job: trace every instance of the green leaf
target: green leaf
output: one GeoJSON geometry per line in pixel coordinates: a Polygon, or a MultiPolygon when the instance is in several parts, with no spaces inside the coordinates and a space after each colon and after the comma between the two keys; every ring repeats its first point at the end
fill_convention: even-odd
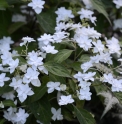
{"type": "Polygon", "coordinates": [[[0,0],[0,10],[5,10],[8,6],[7,2],[4,0],[0,0]]]}
{"type": "Polygon", "coordinates": [[[6,10],[7,11],[0,11],[0,38],[3,38],[3,36],[8,36],[8,31],[7,31],[9,26],[11,22],[11,15],[10,11],[6,10]]]}
{"type": "MultiPolygon", "coordinates": [[[[46,87],[47,82],[43,82],[41,86],[42,87],[34,87],[34,92],[35,94],[33,96],[29,97],[29,102],[34,102],[40,99],[44,96],[47,91],[47,85],[46,87]]],[[[47,77],[47,76],[46,75],[46,77],[47,77]]]]}
{"type": "Polygon", "coordinates": [[[33,113],[37,120],[41,120],[39,121],[45,124],[50,124],[52,114],[51,113],[51,107],[49,102],[46,97],[43,97],[42,99],[36,102],[29,104],[29,107],[32,113],[33,113]]]}
{"type": "Polygon", "coordinates": [[[0,87],[0,95],[4,94],[5,93],[9,92],[13,90],[13,88],[7,85],[2,86],[4,87],[0,87]]]}
{"type": "Polygon", "coordinates": [[[118,99],[121,104],[122,104],[122,92],[113,92],[114,96],[118,99]]]}
{"type": "Polygon", "coordinates": [[[90,113],[84,109],[80,108],[78,108],[75,106],[74,105],[74,110],[77,117],[80,123],[81,124],[95,124],[95,120],[94,119],[90,113]]]}
{"type": "Polygon", "coordinates": [[[8,29],[8,33],[11,34],[13,33],[21,27],[27,23],[24,22],[18,22],[11,24],[9,28],[8,29]]]}
{"type": "Polygon", "coordinates": [[[97,94],[104,91],[107,91],[107,86],[103,84],[105,83],[102,83],[98,80],[95,80],[92,84],[92,85],[95,89],[97,94]]]}
{"type": "Polygon", "coordinates": [[[85,54],[81,55],[81,57],[77,60],[80,62],[84,63],[89,61],[90,59],[90,55],[88,54],[85,54]]]}
{"type": "Polygon", "coordinates": [[[68,82],[73,92],[76,92],[76,83],[72,80],[70,78],[68,82]]]}
{"type": "Polygon", "coordinates": [[[42,14],[37,15],[37,18],[41,27],[41,29],[42,27],[44,31],[48,33],[54,33],[55,32],[54,28],[55,30],[56,22],[56,14],[53,12],[55,11],[49,10],[45,12],[40,13],[42,14]]]}
{"type": "Polygon", "coordinates": [[[1,121],[0,119],[0,124],[5,124],[3,123],[7,120],[3,119],[1,121]]]}
{"type": "Polygon", "coordinates": [[[67,59],[71,54],[73,51],[74,50],[62,49],[64,50],[60,50],[56,55],[54,58],[54,61],[58,63],[60,63],[67,59]]]}
{"type": "Polygon", "coordinates": [[[51,73],[58,76],[65,77],[70,77],[70,75],[67,69],[63,66],[61,64],[50,61],[50,62],[45,63],[44,65],[47,70],[51,73]]]}
{"type": "Polygon", "coordinates": [[[10,100],[5,100],[1,102],[5,105],[3,106],[9,106],[16,107],[14,103],[14,101],[10,100]]]}
{"type": "Polygon", "coordinates": [[[59,82],[62,84],[66,84],[66,82],[65,78],[51,74],[52,73],[49,73],[49,77],[50,81],[59,82]]]}
{"type": "Polygon", "coordinates": [[[97,0],[91,0],[93,6],[98,12],[103,14],[108,20],[111,25],[111,22],[105,9],[104,5],[101,1],[97,0]]]}

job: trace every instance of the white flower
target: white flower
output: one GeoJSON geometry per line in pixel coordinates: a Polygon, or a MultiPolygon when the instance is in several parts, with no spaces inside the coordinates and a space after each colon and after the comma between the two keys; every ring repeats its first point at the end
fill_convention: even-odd
{"type": "Polygon", "coordinates": [[[93,93],[89,92],[89,90],[80,89],[80,91],[77,91],[77,95],[80,100],[91,100],[91,94],[93,93]]]}
{"type": "Polygon", "coordinates": [[[112,81],[112,85],[111,90],[114,92],[122,92],[122,80],[113,79],[115,80],[112,81]]]}
{"type": "Polygon", "coordinates": [[[12,16],[12,22],[26,22],[26,16],[20,15],[21,14],[16,14],[12,16]]]}
{"type": "Polygon", "coordinates": [[[6,112],[5,110],[4,113],[3,117],[9,121],[12,121],[10,122],[15,123],[16,118],[16,114],[14,113],[18,110],[15,108],[9,107],[6,112]]]}
{"type": "Polygon", "coordinates": [[[33,65],[31,69],[30,66],[27,70],[27,73],[24,75],[23,80],[24,83],[30,83],[31,81],[32,85],[39,87],[40,85],[41,87],[41,83],[39,79],[38,78],[39,72],[35,69],[38,69],[34,66],[33,65]]]}
{"type": "Polygon", "coordinates": [[[42,63],[43,58],[42,57],[38,57],[38,53],[33,51],[31,52],[29,52],[28,55],[28,59],[27,63],[30,65],[33,65],[37,67],[38,66],[43,65],[43,61],[42,63]]]}
{"type": "Polygon", "coordinates": [[[62,42],[62,40],[67,37],[68,37],[69,33],[67,33],[64,31],[60,31],[55,33],[54,33],[53,37],[54,41],[54,43],[58,43],[62,42]]]}
{"type": "Polygon", "coordinates": [[[14,100],[15,97],[14,92],[15,91],[11,91],[11,92],[4,93],[2,96],[2,98],[14,100]]]}
{"type": "Polygon", "coordinates": [[[100,57],[100,55],[98,54],[95,56],[91,56],[90,59],[91,63],[99,63],[100,57]]]}
{"type": "Polygon", "coordinates": [[[13,77],[12,80],[12,81],[9,85],[9,86],[14,88],[14,90],[15,90],[21,86],[22,84],[22,79],[21,78],[17,79],[17,77],[13,77]]]}
{"type": "Polygon", "coordinates": [[[117,19],[113,21],[114,25],[113,29],[115,30],[119,28],[120,29],[122,29],[122,25],[121,21],[122,23],[122,18],[118,19],[117,19]]]}
{"type": "Polygon", "coordinates": [[[120,51],[121,50],[118,39],[117,39],[114,37],[113,36],[111,40],[107,40],[106,38],[107,45],[106,46],[108,47],[109,51],[109,53],[118,53],[120,55],[121,54],[120,51]]]}
{"type": "Polygon", "coordinates": [[[2,56],[1,54],[2,64],[4,65],[9,64],[12,59],[12,54],[9,52],[4,52],[2,56]]]}
{"type": "Polygon", "coordinates": [[[1,73],[0,76],[0,87],[3,87],[4,85],[4,81],[7,81],[11,79],[9,77],[5,77],[6,74],[5,73],[1,73]]]}
{"type": "Polygon", "coordinates": [[[82,8],[81,10],[76,13],[80,14],[80,19],[83,20],[81,19],[86,18],[90,20],[91,20],[91,22],[95,24],[96,18],[97,17],[93,17],[91,16],[95,13],[93,11],[84,9],[82,8]]]}
{"type": "Polygon", "coordinates": [[[30,96],[34,94],[34,93],[28,85],[29,84],[25,84],[25,86],[23,83],[22,86],[21,84],[17,90],[16,90],[18,94],[18,97],[21,102],[21,103],[25,101],[28,95],[30,96]]]}
{"type": "Polygon", "coordinates": [[[111,58],[110,53],[106,52],[106,53],[101,52],[99,56],[99,61],[102,62],[112,64],[112,58],[111,60],[112,56],[111,58]]]}
{"type": "Polygon", "coordinates": [[[19,63],[19,59],[15,59],[17,60],[11,60],[9,64],[8,62],[9,67],[7,68],[10,69],[10,73],[13,73],[16,68],[17,68],[19,63]]]}
{"type": "Polygon", "coordinates": [[[25,42],[20,43],[20,46],[22,46],[26,44],[28,41],[29,43],[35,41],[33,38],[26,36],[28,37],[24,37],[21,39],[25,42]]]}
{"type": "Polygon", "coordinates": [[[122,0],[113,0],[113,4],[114,2],[116,4],[116,8],[119,9],[121,6],[122,8],[122,0]]]}
{"type": "Polygon", "coordinates": [[[89,82],[83,81],[79,81],[81,82],[77,85],[81,87],[81,89],[87,90],[86,89],[88,88],[90,88],[88,87],[92,84],[89,82]]]}
{"type": "Polygon", "coordinates": [[[31,7],[35,10],[35,11],[37,14],[41,13],[43,8],[45,8],[43,6],[45,3],[45,1],[41,0],[32,0],[32,2],[27,5],[31,7]]]}
{"type": "Polygon", "coordinates": [[[49,43],[54,41],[53,38],[54,37],[49,34],[44,33],[40,38],[38,38],[39,43],[40,42],[43,42],[45,44],[43,45],[48,45],[49,43]]]}
{"type": "Polygon", "coordinates": [[[91,4],[91,0],[82,0],[84,4],[85,4],[87,9],[92,9],[93,7],[92,2],[91,4]]]}
{"type": "Polygon", "coordinates": [[[57,23],[60,21],[67,21],[71,18],[74,18],[74,15],[73,15],[71,10],[68,10],[63,7],[62,7],[58,8],[59,9],[55,12],[58,16],[56,19],[57,23]]]}
{"type": "Polygon", "coordinates": [[[84,62],[86,63],[81,64],[81,69],[83,69],[83,72],[86,72],[89,68],[93,66],[92,62],[90,61],[88,62],[84,62]]]}
{"type": "Polygon", "coordinates": [[[59,51],[54,49],[56,47],[49,45],[46,46],[42,47],[45,52],[48,53],[55,54],[59,51]]]}
{"type": "Polygon", "coordinates": [[[25,123],[27,118],[29,115],[28,113],[25,113],[25,110],[21,108],[19,108],[19,110],[16,114],[16,120],[17,124],[24,124],[25,123]]]}
{"type": "Polygon", "coordinates": [[[58,86],[60,86],[60,82],[53,82],[51,81],[47,83],[48,91],[48,93],[52,93],[55,89],[56,90],[60,91],[60,87],[58,86]]]}
{"type": "Polygon", "coordinates": [[[63,115],[61,113],[61,108],[59,108],[56,112],[56,109],[52,107],[51,109],[52,115],[53,113],[52,120],[56,121],[55,120],[57,119],[58,120],[63,120],[63,115]]]}
{"type": "Polygon", "coordinates": [[[91,42],[93,41],[86,36],[82,36],[78,38],[77,37],[76,41],[80,47],[84,49],[85,51],[89,51],[87,50],[90,49],[92,45],[91,42]]]}
{"type": "Polygon", "coordinates": [[[104,46],[101,41],[102,40],[97,40],[97,42],[92,42],[95,47],[94,48],[93,53],[102,52],[103,52],[104,48],[104,46]]]}
{"type": "Polygon", "coordinates": [[[81,28],[77,28],[75,32],[77,33],[74,35],[74,38],[83,36],[87,36],[89,38],[97,38],[97,40],[100,36],[101,38],[101,34],[99,33],[95,30],[93,29],[95,28],[89,28],[91,27],[85,28],[87,27],[83,27],[81,28]]]}
{"type": "Polygon", "coordinates": [[[63,94],[59,100],[59,105],[66,105],[74,102],[74,98],[73,100],[71,95],[65,96],[63,94]]]}
{"type": "Polygon", "coordinates": [[[79,72],[78,73],[74,75],[74,79],[75,78],[79,81],[83,81],[81,80],[88,81],[89,80],[94,81],[94,80],[93,76],[97,73],[95,72],[92,73],[92,72],[85,73],[87,74],[81,74],[83,73],[79,72]]]}

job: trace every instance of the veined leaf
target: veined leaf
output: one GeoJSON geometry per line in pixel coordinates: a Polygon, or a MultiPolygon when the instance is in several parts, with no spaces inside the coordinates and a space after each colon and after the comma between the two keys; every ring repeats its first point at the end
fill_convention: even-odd
{"type": "Polygon", "coordinates": [[[49,10],[46,12],[42,12],[41,14],[37,15],[37,18],[41,27],[42,27],[45,32],[50,33],[54,33],[55,32],[54,28],[55,30],[56,22],[56,14],[53,12],[55,11],[49,10]]]}
{"type": "Polygon", "coordinates": [[[45,63],[44,65],[47,70],[51,73],[58,76],[65,77],[70,77],[70,75],[67,69],[63,66],[61,64],[50,61],[50,62],[45,63]]]}
{"type": "Polygon", "coordinates": [[[75,106],[74,105],[74,110],[77,117],[80,123],[81,124],[95,124],[95,120],[94,119],[90,113],[84,109],[80,108],[78,108],[75,106]]]}
{"type": "Polygon", "coordinates": [[[5,105],[3,106],[8,106],[11,107],[9,106],[16,107],[13,101],[11,100],[5,100],[1,102],[5,105]]]}
{"type": "Polygon", "coordinates": [[[11,24],[8,30],[8,33],[11,34],[13,33],[21,27],[27,23],[23,22],[17,22],[12,24],[11,24]]]}
{"type": "Polygon", "coordinates": [[[105,9],[104,5],[101,1],[97,0],[91,0],[93,7],[100,13],[101,13],[106,17],[110,24],[111,24],[111,22],[105,9]]]}
{"type": "Polygon", "coordinates": [[[58,63],[60,63],[67,59],[71,54],[73,51],[74,50],[62,49],[64,50],[60,50],[56,55],[54,58],[54,61],[58,63]]]}
{"type": "Polygon", "coordinates": [[[42,99],[36,102],[29,104],[29,107],[32,113],[33,113],[37,120],[38,120],[45,124],[50,124],[51,116],[51,107],[49,102],[46,97],[43,97],[42,99]]]}

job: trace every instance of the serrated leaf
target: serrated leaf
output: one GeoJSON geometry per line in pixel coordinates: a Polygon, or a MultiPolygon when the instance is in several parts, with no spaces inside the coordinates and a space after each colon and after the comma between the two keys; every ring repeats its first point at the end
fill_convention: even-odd
{"type": "Polygon", "coordinates": [[[67,59],[71,54],[73,51],[74,50],[62,49],[64,50],[60,50],[56,55],[54,58],[54,61],[58,63],[60,63],[67,59]]]}
{"type": "Polygon", "coordinates": [[[106,17],[110,24],[111,24],[111,22],[106,11],[103,3],[101,2],[103,1],[95,0],[91,0],[92,4],[94,8],[95,9],[100,13],[101,13],[106,17]]]}
{"type": "Polygon", "coordinates": [[[51,73],[58,76],[65,77],[70,77],[69,71],[63,66],[61,64],[50,61],[50,62],[45,63],[44,65],[47,70],[51,73]]]}
{"type": "Polygon", "coordinates": [[[84,109],[80,108],[78,108],[75,106],[74,105],[74,110],[77,117],[80,123],[81,124],[95,124],[95,120],[94,119],[90,113],[84,109]]]}
{"type": "Polygon", "coordinates": [[[31,111],[34,115],[36,118],[36,119],[45,124],[50,124],[52,114],[51,116],[51,107],[49,102],[46,97],[43,97],[42,99],[36,102],[29,104],[29,107],[31,111]]]}
{"type": "Polygon", "coordinates": [[[7,106],[16,107],[14,103],[14,101],[10,100],[5,100],[1,102],[5,105],[3,106],[7,106]]]}
{"type": "Polygon", "coordinates": [[[44,31],[48,33],[54,33],[55,32],[54,28],[55,30],[56,22],[56,15],[54,11],[50,10],[49,10],[45,12],[40,13],[42,14],[37,15],[37,18],[41,27],[41,29],[42,27],[44,31]]]}
{"type": "Polygon", "coordinates": [[[9,28],[8,29],[8,33],[11,34],[13,33],[21,27],[27,23],[24,22],[18,22],[11,24],[9,28]]]}

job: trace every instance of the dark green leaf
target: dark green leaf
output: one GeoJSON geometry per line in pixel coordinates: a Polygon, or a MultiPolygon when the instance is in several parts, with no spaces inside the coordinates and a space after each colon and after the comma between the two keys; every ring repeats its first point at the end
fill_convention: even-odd
{"type": "Polygon", "coordinates": [[[53,62],[50,61],[50,62],[45,63],[44,65],[47,70],[51,73],[58,76],[65,77],[70,77],[70,75],[68,71],[65,67],[60,64],[53,62]]]}
{"type": "Polygon", "coordinates": [[[3,36],[8,36],[8,31],[7,31],[9,26],[11,22],[11,16],[10,11],[6,10],[7,11],[0,11],[0,38],[3,38],[3,36]]]}
{"type": "Polygon", "coordinates": [[[84,109],[80,108],[78,108],[75,106],[74,105],[74,110],[77,117],[80,123],[81,124],[95,124],[95,120],[94,119],[90,113],[84,109]]]}
{"type": "Polygon", "coordinates": [[[5,100],[1,102],[5,105],[3,106],[9,106],[16,107],[14,103],[14,101],[10,100],[5,100]]]}
{"type": "Polygon", "coordinates": [[[5,123],[5,119],[1,119],[0,122],[0,124],[4,124],[5,123]]]}
{"type": "Polygon", "coordinates": [[[91,0],[93,6],[98,12],[103,14],[108,20],[111,25],[111,22],[105,9],[104,5],[101,1],[97,0],[91,0]]]}
{"type": "Polygon", "coordinates": [[[9,92],[13,90],[13,88],[8,86],[9,85],[5,85],[2,87],[0,87],[0,95],[4,94],[5,93],[9,92]]]}
{"type": "Polygon", "coordinates": [[[0,0],[0,10],[5,10],[8,6],[7,2],[4,0],[0,0]]]}
{"type": "Polygon", "coordinates": [[[8,30],[8,33],[11,34],[13,33],[21,27],[27,23],[23,22],[17,22],[12,24],[11,24],[8,30]]]}
{"type": "Polygon", "coordinates": [[[34,87],[34,92],[35,94],[29,98],[29,102],[33,102],[38,100],[42,98],[47,91],[47,88],[46,83],[48,82],[43,82],[41,86],[39,87],[34,87]]]}
{"type": "Polygon", "coordinates": [[[52,114],[51,116],[51,107],[49,102],[46,97],[43,97],[42,99],[36,102],[29,104],[29,107],[32,113],[33,113],[37,120],[41,120],[39,121],[45,124],[50,124],[52,114]]]}
{"type": "Polygon", "coordinates": [[[49,75],[50,81],[59,82],[63,84],[66,84],[66,82],[65,78],[51,74],[50,72],[49,75]]]}
{"type": "Polygon", "coordinates": [[[73,51],[74,50],[62,49],[64,50],[60,50],[56,55],[54,58],[54,61],[58,63],[60,63],[67,59],[71,54],[73,51]]]}
{"type": "Polygon", "coordinates": [[[40,13],[42,14],[37,15],[37,18],[41,27],[42,27],[45,32],[50,33],[54,33],[55,32],[54,28],[55,30],[56,22],[56,14],[53,12],[55,11],[49,10],[45,12],[40,13]]]}

